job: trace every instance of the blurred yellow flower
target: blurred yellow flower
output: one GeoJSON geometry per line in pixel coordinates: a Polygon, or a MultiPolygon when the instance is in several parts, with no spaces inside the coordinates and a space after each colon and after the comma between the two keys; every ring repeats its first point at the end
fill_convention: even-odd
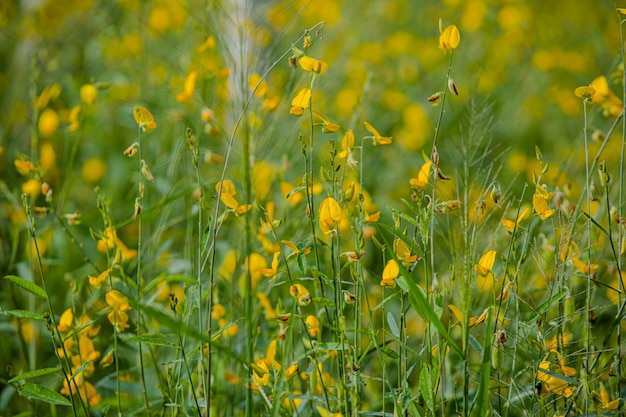
{"type": "Polygon", "coordinates": [[[178,93],[176,96],[176,100],[182,103],[187,102],[193,98],[196,80],[198,75],[198,71],[191,71],[185,79],[183,91],[178,93]]]}
{"type": "Polygon", "coordinates": [[[98,184],[103,178],[107,171],[107,166],[103,160],[99,157],[93,157],[86,160],[83,164],[81,171],[82,177],[87,183],[92,184],[98,184]]]}
{"type": "Polygon", "coordinates": [[[450,25],[443,30],[440,35],[439,40],[439,48],[446,52],[450,51],[457,48],[460,42],[460,34],[458,28],[454,25],[450,25]]]}
{"type": "Polygon", "coordinates": [[[34,197],[38,196],[41,192],[41,182],[35,179],[31,179],[27,181],[22,185],[22,192],[29,195],[29,196],[34,197]]]}
{"type": "Polygon", "coordinates": [[[590,99],[595,95],[596,91],[593,87],[587,86],[581,86],[576,88],[574,92],[577,97],[585,99],[590,99]]]}
{"type": "Polygon", "coordinates": [[[33,163],[31,161],[27,160],[16,159],[14,162],[15,167],[18,173],[22,175],[28,175],[35,168],[33,163]]]}
{"type": "Polygon", "coordinates": [[[269,90],[269,86],[265,80],[262,80],[261,75],[255,73],[251,73],[248,78],[248,85],[250,90],[254,91],[254,95],[261,98],[265,97],[269,90]],[[254,90],[255,88],[256,86],[256,90],[254,90]]]}
{"type": "Polygon", "coordinates": [[[79,94],[82,102],[89,105],[93,104],[96,100],[98,95],[98,91],[96,87],[92,84],[85,84],[80,87],[79,94]]]}
{"type": "Polygon", "coordinates": [[[38,129],[42,137],[49,137],[58,129],[59,125],[59,117],[56,111],[52,110],[54,109],[46,108],[41,114],[39,118],[38,125],[38,129]]]}

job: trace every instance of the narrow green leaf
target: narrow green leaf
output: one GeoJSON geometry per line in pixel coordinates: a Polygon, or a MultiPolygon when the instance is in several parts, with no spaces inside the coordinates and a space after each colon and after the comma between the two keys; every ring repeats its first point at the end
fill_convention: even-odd
{"type": "Polygon", "coordinates": [[[48,297],[46,293],[43,289],[32,282],[18,276],[12,275],[8,275],[4,277],[4,278],[12,282],[16,285],[33,294],[48,300],[48,297]]]}
{"type": "Polygon", "coordinates": [[[45,319],[43,315],[39,313],[32,312],[27,310],[4,310],[0,312],[0,313],[6,315],[10,317],[36,320],[45,321],[45,319]]]}
{"type": "Polygon", "coordinates": [[[43,368],[23,373],[15,377],[8,380],[7,382],[10,383],[18,381],[42,376],[60,372],[62,368],[43,368]]]}
{"type": "Polygon", "coordinates": [[[429,303],[424,290],[413,281],[409,275],[407,280],[408,273],[405,267],[399,262],[400,269],[402,276],[395,281],[399,287],[409,294],[409,300],[412,306],[421,317],[426,320],[431,322],[453,350],[463,357],[463,352],[454,341],[447,331],[445,327],[429,303]]]}
{"type": "Polygon", "coordinates": [[[93,363],[91,360],[88,360],[84,363],[73,372],[71,376],[72,378],[76,378],[76,376],[81,374],[85,369],[93,363]]]}
{"type": "Polygon", "coordinates": [[[432,413],[434,413],[435,407],[434,401],[432,380],[430,370],[427,365],[423,364],[420,373],[420,391],[427,405],[432,413]]]}
{"type": "Polygon", "coordinates": [[[155,345],[170,347],[176,348],[180,347],[176,344],[168,341],[166,339],[167,336],[162,334],[155,334],[151,335],[134,336],[126,340],[132,342],[137,342],[155,345]]]}
{"type": "Polygon", "coordinates": [[[23,383],[18,389],[19,394],[28,398],[39,400],[51,404],[65,406],[71,406],[70,400],[65,397],[57,392],[50,389],[46,387],[34,384],[28,383],[23,383]]]}
{"type": "Polygon", "coordinates": [[[563,290],[558,293],[543,303],[538,307],[533,315],[529,318],[528,322],[533,322],[537,320],[539,316],[546,313],[549,309],[549,308],[557,303],[566,296],[570,292],[567,290],[563,290]]]}
{"type": "Polygon", "coordinates": [[[399,339],[400,334],[400,330],[396,320],[392,313],[388,311],[387,316],[387,322],[389,326],[389,328],[393,336],[394,336],[399,339]]]}
{"type": "Polygon", "coordinates": [[[386,347],[381,347],[379,348],[380,352],[394,360],[396,360],[399,358],[399,354],[397,352],[390,348],[386,347]]]}

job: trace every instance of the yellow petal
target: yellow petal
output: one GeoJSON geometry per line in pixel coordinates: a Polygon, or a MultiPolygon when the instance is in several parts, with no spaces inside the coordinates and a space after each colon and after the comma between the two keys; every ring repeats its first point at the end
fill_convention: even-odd
{"type": "Polygon", "coordinates": [[[463,323],[463,315],[461,311],[455,306],[451,304],[448,305],[449,308],[460,323],[463,323]]]}
{"type": "Polygon", "coordinates": [[[382,276],[382,280],[385,281],[395,280],[398,276],[400,271],[399,268],[398,264],[394,259],[390,259],[387,263],[383,271],[382,276]]]}
{"type": "Polygon", "coordinates": [[[577,87],[574,92],[577,97],[585,99],[590,99],[595,95],[596,91],[593,87],[587,86],[580,86],[582,87],[577,87]]]}

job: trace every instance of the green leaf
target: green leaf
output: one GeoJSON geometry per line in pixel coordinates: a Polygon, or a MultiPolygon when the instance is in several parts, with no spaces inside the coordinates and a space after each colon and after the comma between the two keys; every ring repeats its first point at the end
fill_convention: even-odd
{"type": "Polygon", "coordinates": [[[334,307],[335,303],[331,300],[323,297],[313,297],[312,300],[316,304],[321,307],[334,307]]]}
{"type": "Polygon", "coordinates": [[[533,322],[537,320],[541,315],[546,313],[549,309],[549,308],[557,303],[566,296],[570,292],[567,290],[563,290],[558,293],[543,303],[538,307],[533,315],[529,318],[528,322],[533,322]]]}
{"type": "Polygon", "coordinates": [[[387,322],[389,326],[389,328],[393,336],[394,336],[399,339],[400,334],[400,330],[396,320],[392,313],[388,311],[387,316],[387,322]]]}
{"type": "Polygon", "coordinates": [[[76,378],[76,376],[80,374],[89,366],[93,363],[91,360],[89,360],[84,363],[72,373],[71,378],[76,378]]]}
{"type": "Polygon", "coordinates": [[[389,357],[392,359],[396,360],[399,358],[399,354],[397,352],[390,348],[386,347],[380,347],[379,350],[380,352],[389,357]]]}
{"type": "Polygon", "coordinates": [[[150,335],[135,336],[126,340],[132,342],[137,342],[155,345],[177,348],[180,347],[176,344],[168,341],[166,339],[167,336],[163,334],[154,334],[150,335]]]}
{"type": "Polygon", "coordinates": [[[65,406],[71,406],[70,400],[65,397],[57,392],[50,389],[46,387],[34,384],[28,383],[24,383],[17,389],[20,395],[24,396],[28,398],[39,400],[51,404],[65,406]]]}
{"type": "Polygon", "coordinates": [[[46,321],[43,315],[39,313],[32,312],[27,310],[7,310],[9,311],[3,310],[5,311],[0,311],[0,313],[8,316],[16,318],[31,319],[35,320],[46,321]]]}
{"type": "Polygon", "coordinates": [[[19,381],[42,376],[56,373],[61,372],[61,368],[43,368],[23,373],[7,381],[9,383],[19,381]]]}
{"type": "Polygon", "coordinates": [[[420,377],[420,391],[425,400],[427,405],[432,413],[434,413],[435,408],[433,392],[433,387],[431,375],[430,370],[424,363],[421,368],[420,377]]]}
{"type": "Polygon", "coordinates": [[[32,282],[15,275],[8,275],[4,277],[4,278],[12,282],[16,285],[20,287],[33,294],[43,298],[47,300],[48,298],[47,294],[43,289],[32,282]]]}

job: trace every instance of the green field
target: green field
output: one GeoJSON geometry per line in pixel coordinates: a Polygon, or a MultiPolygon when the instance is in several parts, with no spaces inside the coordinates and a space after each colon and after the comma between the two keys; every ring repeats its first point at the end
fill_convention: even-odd
{"type": "Polygon", "coordinates": [[[626,150],[624,27],[626,8],[607,1],[415,0],[366,1],[316,0],[51,0],[4,1],[0,10],[0,416],[344,416],[626,416],[625,324],[626,196],[624,181],[626,150]]]}

